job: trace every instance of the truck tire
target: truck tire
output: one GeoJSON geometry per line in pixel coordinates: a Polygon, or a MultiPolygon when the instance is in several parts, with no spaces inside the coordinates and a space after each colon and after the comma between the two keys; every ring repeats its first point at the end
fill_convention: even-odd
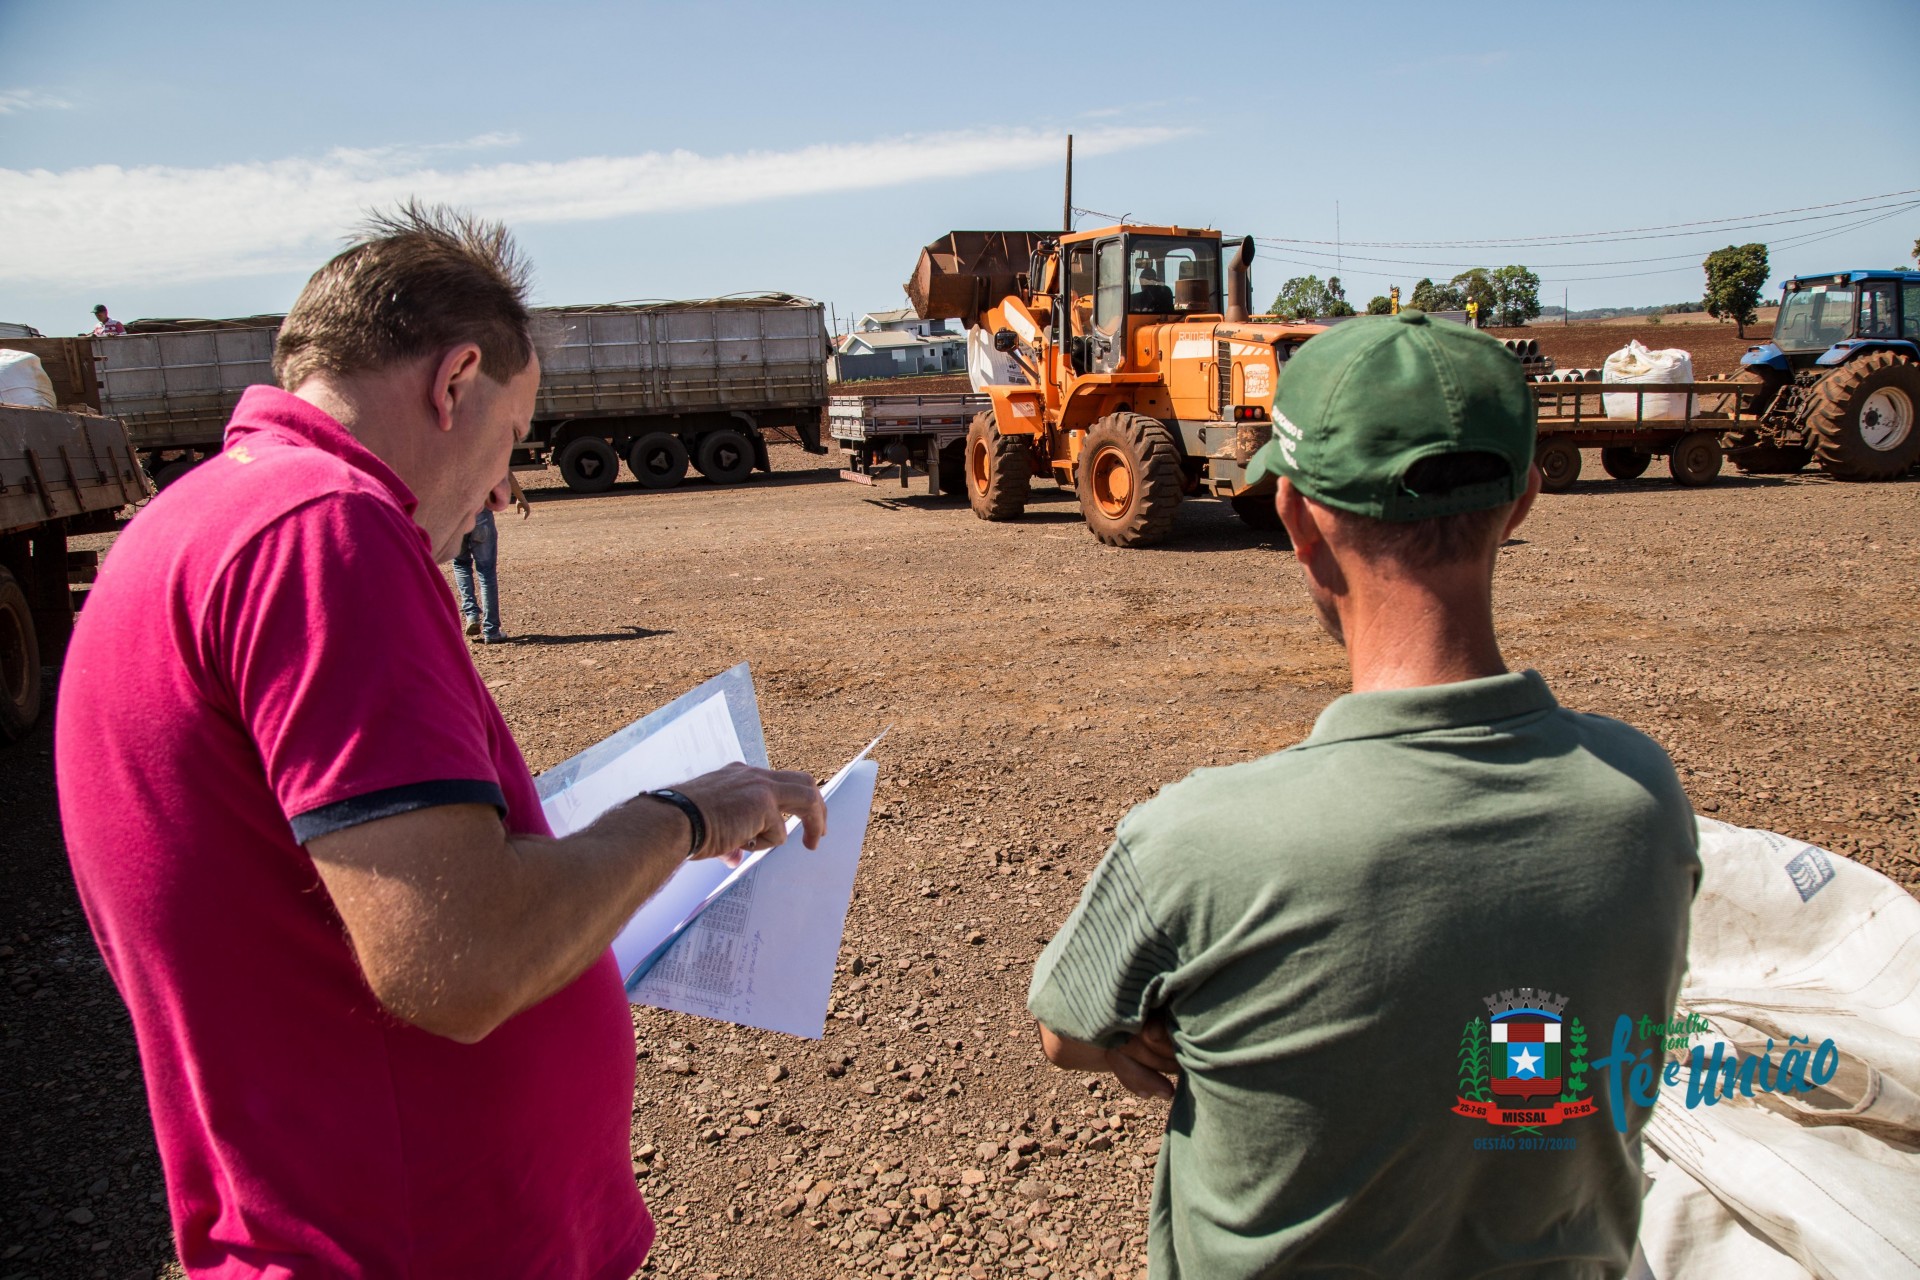
{"type": "Polygon", "coordinates": [[[1880,480],[1899,476],[1920,460],[1920,425],[1915,422],[1920,406],[1920,365],[1891,351],[1878,351],[1851,361],[1823,379],[1810,392],[1806,423],[1815,458],[1826,473],[1842,480],[1880,480]]]}
{"type": "Polygon", "coordinates": [[[577,492],[590,494],[601,493],[611,488],[617,478],[619,459],[610,443],[598,437],[581,437],[572,441],[562,448],[557,462],[562,476],[569,488],[577,492]]]}
{"type": "Polygon", "coordinates": [[[734,485],[745,481],[751,476],[756,457],[752,443],[743,432],[730,428],[719,428],[702,435],[697,446],[694,465],[711,482],[718,485],[734,485]]]}
{"type": "Polygon", "coordinates": [[[162,466],[153,478],[156,491],[168,488],[198,465],[197,460],[189,458],[172,461],[162,466]]]}
{"type": "Polygon", "coordinates": [[[940,449],[938,456],[938,475],[940,488],[943,495],[958,495],[964,492],[966,485],[966,470],[967,444],[965,438],[959,438],[950,441],[940,449]]]}
{"type": "Polygon", "coordinates": [[[1703,431],[1687,433],[1674,443],[1668,456],[1670,474],[1677,484],[1687,487],[1701,487],[1713,483],[1721,469],[1723,454],[1718,434],[1703,431]]]}
{"type": "Polygon", "coordinates": [[[1567,439],[1547,438],[1537,444],[1535,461],[1543,476],[1542,490],[1546,492],[1557,493],[1568,491],[1579,477],[1582,463],[1581,450],[1567,439]]]}
{"type": "Polygon", "coordinates": [[[1275,493],[1271,488],[1261,492],[1245,492],[1231,497],[1230,502],[1236,514],[1248,528],[1261,532],[1280,532],[1280,546],[1288,548],[1292,545],[1277,511],[1275,493]]]}
{"type": "Polygon", "coordinates": [[[1171,530],[1182,496],[1183,478],[1180,450],[1172,434],[1162,422],[1140,414],[1121,411],[1098,420],[1088,432],[1077,467],[1077,484],[1083,516],[1097,540],[1110,545],[1129,548],[1152,545],[1163,540],[1171,530]]]}
{"type": "Polygon", "coordinates": [[[627,454],[629,468],[642,486],[649,489],[664,489],[676,487],[685,479],[689,466],[689,456],[685,445],[672,433],[665,431],[650,431],[634,439],[627,454]]]}
{"type": "Polygon", "coordinates": [[[1625,446],[1602,447],[1600,452],[1602,467],[1611,478],[1624,481],[1640,478],[1648,469],[1651,461],[1651,453],[1625,446]]]}
{"type": "Polygon", "coordinates": [[[970,425],[966,442],[964,483],[971,508],[978,518],[990,521],[1011,520],[1021,515],[1028,500],[1033,466],[1031,443],[1026,436],[1010,436],[999,434],[992,410],[976,414],[970,425]]]}
{"type": "Polygon", "coordinates": [[[0,566],[0,741],[13,741],[25,735],[39,717],[42,697],[40,656],[35,629],[26,597],[10,571],[0,566]]]}

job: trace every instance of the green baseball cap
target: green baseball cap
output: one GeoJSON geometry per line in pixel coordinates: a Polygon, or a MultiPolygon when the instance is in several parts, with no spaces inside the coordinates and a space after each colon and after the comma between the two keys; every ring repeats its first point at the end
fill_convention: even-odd
{"type": "Polygon", "coordinates": [[[1344,322],[1305,342],[1284,366],[1274,401],[1272,437],[1248,461],[1247,484],[1284,475],[1305,495],[1329,507],[1391,522],[1411,521],[1492,508],[1518,499],[1526,488],[1536,443],[1535,407],[1520,361],[1495,338],[1410,308],[1393,316],[1360,318],[1344,322]],[[1419,494],[1406,485],[1407,470],[1423,458],[1452,453],[1490,453],[1509,463],[1507,475],[1436,494],[1419,494]]]}

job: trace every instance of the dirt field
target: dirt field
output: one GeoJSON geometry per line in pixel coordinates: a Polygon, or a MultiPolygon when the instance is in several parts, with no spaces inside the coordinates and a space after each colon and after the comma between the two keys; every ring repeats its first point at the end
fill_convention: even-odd
{"type": "Polygon", "coordinates": [[[1486,331],[1500,338],[1526,338],[1538,341],[1542,354],[1553,357],[1559,370],[1600,368],[1608,356],[1635,340],[1652,349],[1678,348],[1690,352],[1696,378],[1734,374],[1747,348],[1770,340],[1771,323],[1748,326],[1746,338],[1737,337],[1733,326],[1716,323],[1648,323],[1645,318],[1624,319],[1563,325],[1544,321],[1520,328],[1493,328],[1486,331]]]}
{"type": "MultiPolygon", "coordinates": [[[[1194,502],[1165,548],[1122,553],[1092,541],[1068,496],[1045,487],[1023,523],[985,525],[957,502],[833,480],[836,461],[778,449],[779,473],[737,489],[645,493],[629,482],[598,498],[536,488],[533,519],[501,521],[504,619],[516,642],[474,653],[536,771],[551,766],[712,673],[750,661],[774,762],[826,774],[888,723],[878,803],[855,892],[829,1035],[815,1044],[639,1009],[635,1173],[662,1223],[652,1273],[721,1276],[1142,1275],[1146,1204],[1163,1109],[1044,1065],[1022,1005],[1032,959],[1073,902],[1119,814],[1197,765],[1247,759],[1297,740],[1345,683],[1340,653],[1313,625],[1290,559],[1213,501],[1194,502]]],[[[1680,491],[1662,480],[1584,482],[1543,502],[1500,562],[1499,616],[1510,661],[1540,669],[1570,706],[1629,719],[1666,743],[1702,812],[1811,839],[1920,886],[1920,482],[1849,486],[1808,475],[1680,491]]],[[[0,1003],[0,1278],[171,1274],[160,1179],[127,1022],[80,918],[60,848],[45,730],[0,753],[0,953],[11,987],[0,1003]]]]}

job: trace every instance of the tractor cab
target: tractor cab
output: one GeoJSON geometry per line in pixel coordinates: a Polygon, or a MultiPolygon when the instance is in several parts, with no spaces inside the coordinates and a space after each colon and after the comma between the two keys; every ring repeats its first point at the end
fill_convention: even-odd
{"type": "Polygon", "coordinates": [[[1750,366],[1765,366],[1789,374],[1842,364],[1857,355],[1888,348],[1920,359],[1920,272],[1861,270],[1787,280],[1771,343],[1751,349],[1741,363],[1750,366]]]}
{"type": "Polygon", "coordinates": [[[1063,302],[1054,312],[1055,338],[1076,375],[1114,372],[1124,365],[1133,335],[1143,326],[1158,323],[1220,317],[1223,311],[1223,272],[1220,234],[1216,231],[1153,227],[1114,226],[1060,237],[1059,250],[1064,261],[1063,302]]]}

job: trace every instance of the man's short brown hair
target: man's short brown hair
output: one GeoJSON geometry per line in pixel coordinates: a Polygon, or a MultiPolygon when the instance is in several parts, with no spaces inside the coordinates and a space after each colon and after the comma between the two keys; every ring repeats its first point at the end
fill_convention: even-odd
{"type": "MultiPolygon", "coordinates": [[[[1347,542],[1366,558],[1395,560],[1410,570],[1428,570],[1485,555],[1495,535],[1512,511],[1512,503],[1485,509],[1412,521],[1392,522],[1335,510],[1335,515],[1347,542]]],[[[1494,454],[1471,452],[1438,455],[1422,459],[1409,468],[1403,484],[1414,493],[1435,497],[1510,474],[1510,463],[1494,454]]]]}
{"type": "Polygon", "coordinates": [[[449,207],[408,202],[393,212],[370,216],[356,241],[311,277],[282,325],[275,347],[274,374],[281,387],[292,391],[317,372],[344,375],[376,371],[398,362],[436,354],[469,341],[480,346],[483,372],[502,384],[523,370],[535,354],[527,303],[528,269],[506,228],[449,207]]]}

